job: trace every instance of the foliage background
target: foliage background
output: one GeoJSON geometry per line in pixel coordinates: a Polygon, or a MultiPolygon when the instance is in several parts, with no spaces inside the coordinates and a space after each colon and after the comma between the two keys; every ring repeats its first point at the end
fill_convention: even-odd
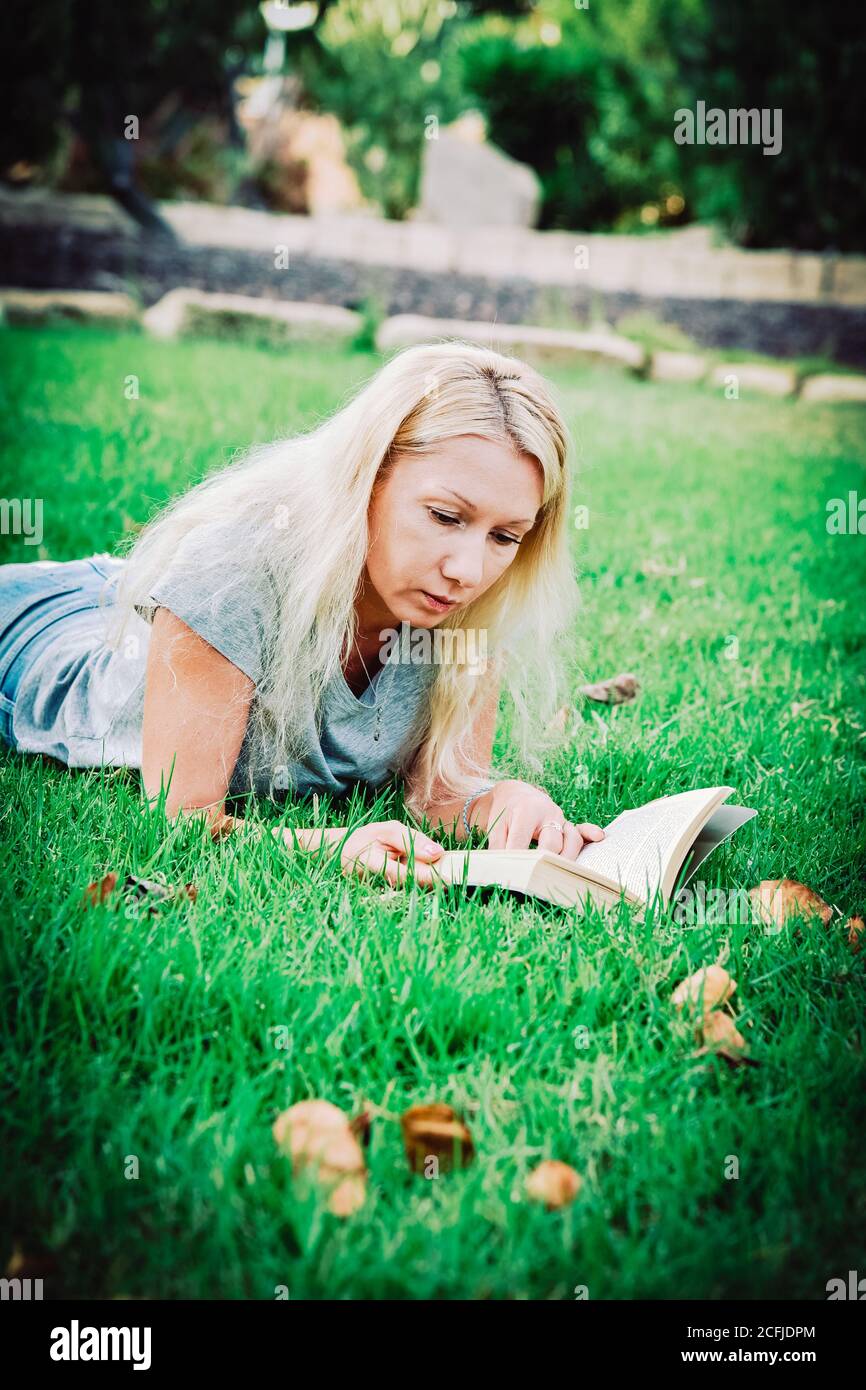
{"type": "MultiPolygon", "coordinates": [[[[449,121],[466,109],[482,110],[491,141],[537,170],[544,189],[540,226],[601,232],[709,220],[742,245],[857,252],[866,246],[866,185],[862,156],[866,31],[859,8],[843,0],[812,6],[765,0],[757,7],[745,0],[591,0],[583,10],[564,0],[323,0],[315,28],[288,35],[286,70],[301,80],[301,103],[338,115],[364,195],[389,217],[404,218],[416,203],[427,117],[449,121]],[[701,101],[708,106],[782,109],[783,151],[767,158],[759,147],[675,145],[673,112],[701,101]]],[[[200,196],[223,202],[268,195],[267,181],[246,160],[231,95],[238,75],[261,73],[266,27],[252,0],[190,0],[181,7],[155,0],[124,8],[104,0],[46,0],[0,18],[10,80],[9,116],[0,135],[0,171],[7,182],[21,181],[23,164],[36,164],[35,179],[124,180],[132,153],[118,134],[125,113],[138,112],[149,137],[137,153],[141,186],[151,197],[200,196]],[[92,168],[68,172],[70,131],[86,141],[92,168]]]]}

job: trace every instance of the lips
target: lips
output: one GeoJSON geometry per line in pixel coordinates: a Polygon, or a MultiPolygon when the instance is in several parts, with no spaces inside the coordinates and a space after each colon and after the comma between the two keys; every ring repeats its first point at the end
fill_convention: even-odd
{"type": "Polygon", "coordinates": [[[423,590],[420,591],[429,604],[437,608],[441,611],[445,611],[456,606],[456,601],[423,590]]]}

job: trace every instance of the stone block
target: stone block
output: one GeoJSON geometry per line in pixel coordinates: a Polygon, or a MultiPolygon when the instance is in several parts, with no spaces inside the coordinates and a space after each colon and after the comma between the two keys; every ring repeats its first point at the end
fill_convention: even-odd
{"type": "Polygon", "coordinates": [[[536,359],[543,362],[574,365],[603,364],[642,375],[648,355],[640,345],[611,332],[599,330],[583,331],[560,330],[516,324],[486,323],[462,320],[440,319],[417,315],[398,315],[383,321],[377,336],[377,348],[386,351],[416,343],[440,341],[451,338],[491,347],[505,354],[536,359]]]}
{"type": "Polygon", "coordinates": [[[83,323],[121,327],[133,327],[139,324],[142,316],[140,308],[133,298],[125,293],[92,291],[27,290],[9,288],[0,290],[0,304],[5,322],[11,324],[37,324],[59,319],[83,323]]]}
{"type": "Polygon", "coordinates": [[[354,337],[362,325],[362,317],[353,311],[337,306],[226,294],[209,293],[189,288],[175,288],[145,312],[143,322],[147,331],[157,337],[202,336],[264,340],[278,346],[295,341],[343,342],[354,337]]]}
{"type": "Polygon", "coordinates": [[[803,382],[800,394],[802,400],[814,403],[866,403],[866,376],[841,374],[822,374],[808,377],[803,382]]]}
{"type": "Polygon", "coordinates": [[[736,377],[738,388],[742,391],[778,397],[792,397],[797,391],[798,377],[796,370],[792,367],[781,365],[744,362],[729,362],[720,364],[713,368],[709,379],[711,385],[722,389],[726,387],[728,378],[732,376],[736,377]]]}
{"type": "Polygon", "coordinates": [[[652,353],[649,375],[653,381],[687,383],[701,381],[706,375],[709,365],[706,358],[693,353],[659,350],[652,353]]]}

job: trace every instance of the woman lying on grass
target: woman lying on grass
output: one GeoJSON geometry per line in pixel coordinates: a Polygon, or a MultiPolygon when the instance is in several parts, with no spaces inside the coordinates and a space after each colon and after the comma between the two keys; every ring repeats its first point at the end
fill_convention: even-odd
{"type": "MultiPolygon", "coordinates": [[[[522,748],[528,757],[559,697],[559,639],[571,631],[576,594],[568,547],[567,433],[544,380],[521,361],[471,345],[450,343],[417,346],[399,353],[333,417],[304,434],[255,448],[169,505],[142,530],[125,559],[102,555],[66,562],[0,566],[0,733],[19,751],[45,753],[72,767],[103,765],[139,767],[149,801],[163,797],[167,816],[203,813],[215,835],[239,829],[244,821],[225,812],[226,798],[285,790],[343,795],[358,782],[375,788],[399,773],[410,813],[465,839],[473,826],[489,832],[489,848],[525,849],[531,844],[573,857],[604,833],[593,823],[572,824],[543,788],[516,779],[489,780],[494,729],[503,680],[513,696],[522,748]]],[[[389,820],[352,829],[280,830],[288,842],[313,851],[325,841],[339,846],[344,872],[384,872],[390,884],[403,883],[411,867],[417,881],[429,885],[443,848],[409,825],[389,820]]]]}

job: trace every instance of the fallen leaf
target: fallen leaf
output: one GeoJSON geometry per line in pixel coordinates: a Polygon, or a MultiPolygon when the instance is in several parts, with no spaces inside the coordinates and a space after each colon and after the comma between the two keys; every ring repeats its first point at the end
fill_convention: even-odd
{"type": "Polygon", "coordinates": [[[83,895],[83,900],[86,906],[95,906],[105,902],[119,887],[120,892],[140,901],[148,900],[150,904],[149,911],[155,911],[155,903],[186,897],[195,903],[198,893],[196,885],[191,882],[180,885],[166,885],[129,874],[121,880],[116,872],[108,872],[102,879],[88,884],[83,895]]]}
{"type": "Polygon", "coordinates": [[[615,705],[633,700],[640,686],[637,678],[631,673],[622,673],[614,677],[592,684],[581,685],[578,691],[588,699],[601,703],[615,705]]]}
{"type": "Polygon", "coordinates": [[[861,916],[853,916],[846,922],[847,938],[848,944],[854,954],[859,953],[862,943],[861,938],[862,934],[866,928],[866,924],[861,916]]]}
{"type": "Polygon", "coordinates": [[[544,1202],[548,1210],[558,1209],[572,1203],[582,1184],[581,1176],[569,1165],[559,1160],[543,1160],[528,1176],[526,1182],[526,1191],[530,1199],[544,1202]]]}
{"type": "Polygon", "coordinates": [[[361,1175],[348,1176],[334,1188],[329,1197],[328,1206],[333,1215],[343,1218],[352,1215],[364,1205],[367,1193],[365,1177],[361,1175]]]}
{"type": "Polygon", "coordinates": [[[781,927],[789,917],[796,916],[808,918],[817,913],[826,926],[832,917],[832,908],[816,893],[806,886],[790,879],[764,881],[749,890],[750,899],[760,918],[764,921],[781,927]]]}
{"type": "Polygon", "coordinates": [[[719,1054],[735,1064],[744,1061],[748,1052],[748,1045],[737,1029],[731,1016],[723,1011],[714,1011],[705,1014],[697,1024],[695,1032],[696,1040],[706,1044],[698,1055],[711,1051],[719,1054]]]}
{"type": "Polygon", "coordinates": [[[450,1105],[435,1102],[410,1108],[400,1117],[406,1154],[410,1167],[416,1172],[423,1172],[427,1159],[435,1157],[441,1170],[449,1170],[454,1166],[455,1145],[458,1151],[460,1167],[473,1159],[474,1149],[470,1132],[450,1105]]]}
{"type": "Polygon", "coordinates": [[[722,1004],[729,1000],[737,988],[736,982],[720,965],[712,964],[699,970],[679,985],[672,995],[672,1003],[678,1008],[682,1008],[686,1003],[699,1004],[703,1000],[703,1013],[707,1014],[718,1005],[722,1004]]]}
{"type": "Polygon", "coordinates": [[[314,1099],[296,1103],[278,1116],[272,1127],[273,1136],[280,1150],[292,1159],[293,1174],[308,1173],[329,1190],[328,1207],[333,1214],[342,1217],[351,1215],[363,1205],[366,1197],[366,1167],[362,1153],[348,1117],[336,1106],[327,1101],[314,1099]]]}
{"type": "Polygon", "coordinates": [[[90,882],[85,890],[84,897],[85,905],[97,905],[104,902],[117,885],[118,875],[113,872],[108,872],[101,880],[90,882]]]}
{"type": "Polygon", "coordinates": [[[156,901],[167,901],[172,895],[173,890],[158,882],[138,877],[134,875],[127,875],[122,885],[122,891],[131,893],[136,899],[152,899],[156,901]]]}

